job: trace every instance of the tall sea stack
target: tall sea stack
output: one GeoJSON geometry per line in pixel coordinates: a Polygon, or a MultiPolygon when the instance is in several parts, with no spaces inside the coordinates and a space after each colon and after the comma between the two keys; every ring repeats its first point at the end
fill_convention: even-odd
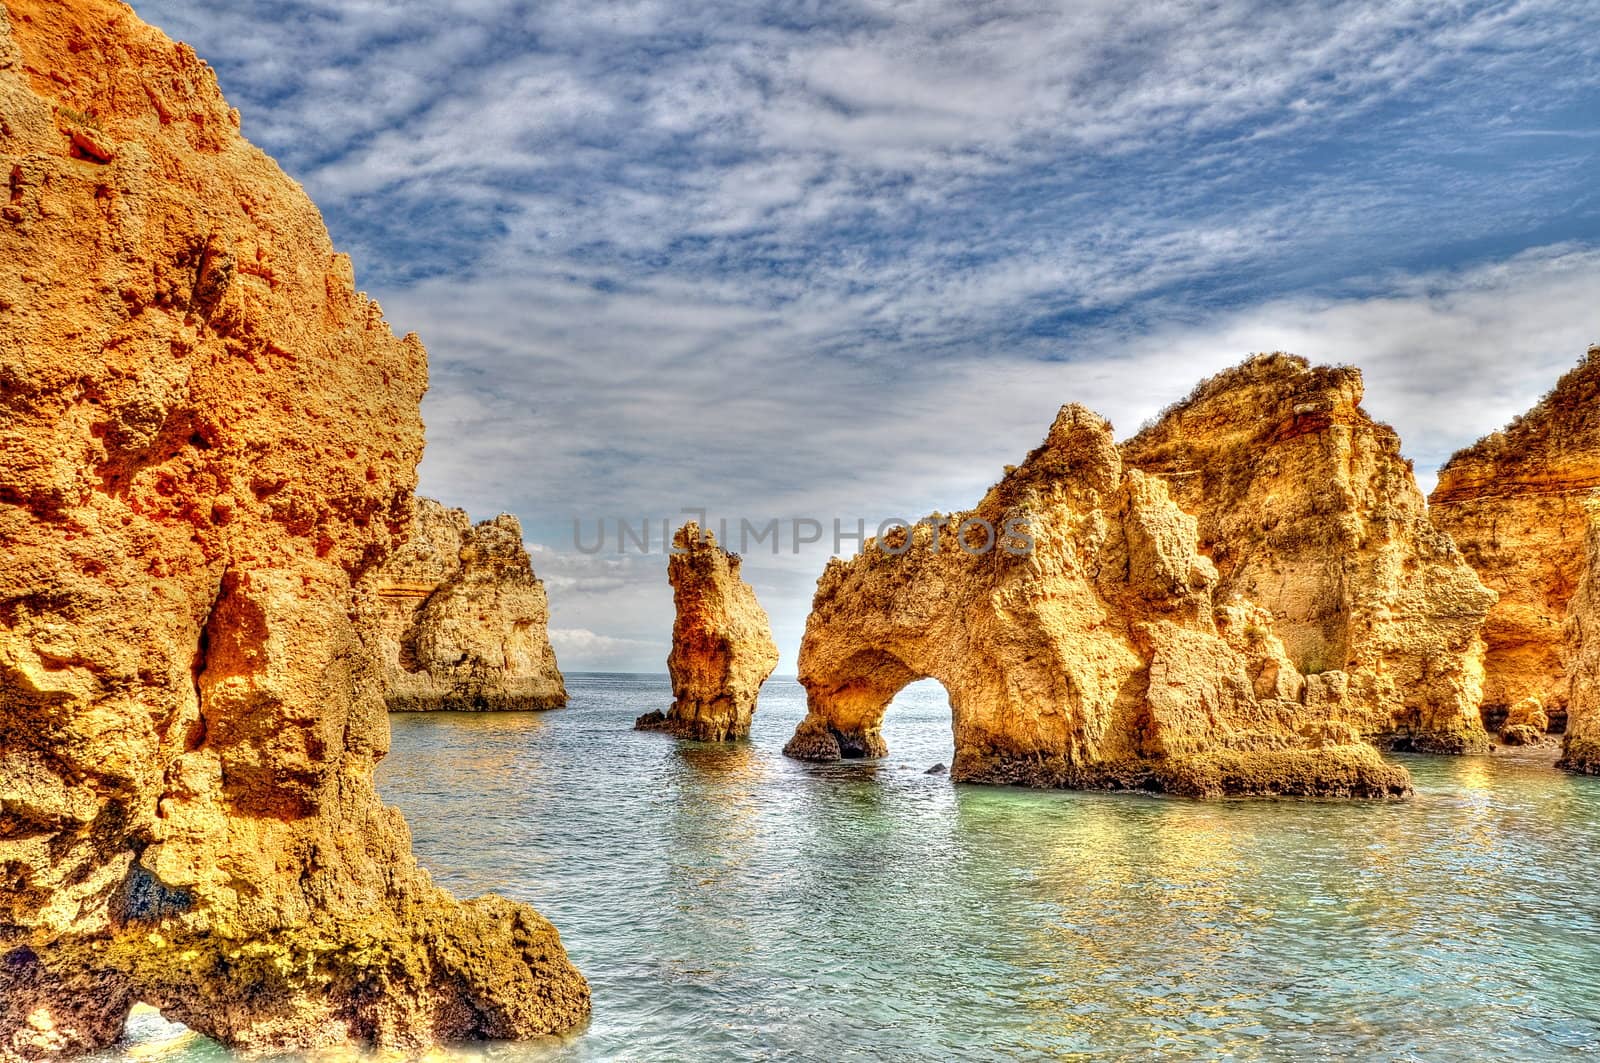
{"type": "Polygon", "coordinates": [[[668,665],[675,702],[665,713],[656,711],[640,716],[635,725],[640,729],[665,731],[682,737],[706,741],[723,741],[748,737],[760,687],[775,669],[779,657],[767,617],[750,586],[740,575],[741,559],[719,546],[713,533],[690,521],[675,534],[667,575],[673,588],[676,616],[668,665]]]}

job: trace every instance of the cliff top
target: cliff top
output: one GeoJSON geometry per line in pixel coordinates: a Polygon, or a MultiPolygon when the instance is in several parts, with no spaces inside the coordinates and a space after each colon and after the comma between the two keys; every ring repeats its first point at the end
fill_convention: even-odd
{"type": "Polygon", "coordinates": [[[1500,467],[1543,464],[1600,447],[1600,344],[1591,345],[1575,367],[1564,374],[1540,401],[1501,429],[1454,453],[1441,469],[1441,482],[1452,474],[1463,474],[1471,466],[1493,464],[1500,467]]]}

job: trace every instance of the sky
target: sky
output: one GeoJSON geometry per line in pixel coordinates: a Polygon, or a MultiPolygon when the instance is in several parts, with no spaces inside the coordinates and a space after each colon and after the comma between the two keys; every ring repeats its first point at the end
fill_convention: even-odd
{"type": "Polygon", "coordinates": [[[1528,407],[1600,337],[1600,55],[1600,6],[1589,0],[959,2],[372,0],[142,0],[135,9],[213,64],[246,134],[305,186],[397,334],[415,330],[430,350],[422,492],[481,518],[516,513],[551,598],[551,635],[564,670],[663,671],[673,617],[659,525],[703,510],[714,523],[785,521],[778,556],[766,541],[746,550],[744,570],[772,617],[784,674],[792,674],[814,582],[833,549],[831,528],[966,508],[1043,437],[1059,405],[1081,401],[1110,418],[1122,437],[1206,376],[1259,351],[1284,350],[1365,370],[1368,411],[1398,427],[1425,492],[1444,458],[1528,407]],[[651,553],[617,551],[616,520],[651,521],[651,553]],[[822,523],[822,542],[792,549],[794,518],[822,523]]]}

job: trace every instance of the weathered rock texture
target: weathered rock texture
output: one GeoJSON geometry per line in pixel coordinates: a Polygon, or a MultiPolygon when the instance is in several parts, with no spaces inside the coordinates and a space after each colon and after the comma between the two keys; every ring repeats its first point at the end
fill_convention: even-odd
{"type": "Polygon", "coordinates": [[[749,584],[740,575],[740,558],[718,546],[714,535],[691,521],[676,532],[667,574],[674,593],[676,616],[668,665],[675,701],[666,713],[656,711],[638,717],[636,728],[661,731],[703,741],[724,741],[748,737],[760,687],[775,669],[779,656],[766,615],[749,584]]]}
{"type": "Polygon", "coordinates": [[[1364,413],[1361,372],[1351,367],[1313,367],[1296,356],[1274,354],[1255,357],[1202,383],[1193,394],[1122,446],[1127,464],[1164,479],[1179,507],[1198,518],[1200,548],[1217,565],[1219,600],[1246,597],[1266,609],[1290,659],[1300,671],[1340,690],[1348,719],[1363,735],[1393,746],[1443,752],[1482,751],[1489,743],[1479,715],[1484,653],[1478,630],[1494,599],[1446,535],[1434,528],[1395,431],[1364,413]]]}
{"type": "Polygon", "coordinates": [[[1192,795],[1253,794],[1380,796],[1405,794],[1409,777],[1359,740],[1348,722],[1347,684],[1302,675],[1287,657],[1267,614],[1247,601],[1216,602],[1217,570],[1197,549],[1196,520],[1174,504],[1162,479],[1125,468],[1108,424],[1082,406],[1063,407],[1045,443],[987,493],[975,510],[950,517],[933,516],[910,533],[898,528],[848,561],[831,560],[819,581],[798,664],[810,709],[785,751],[803,760],[883,755],[882,716],[896,691],[930,675],[944,684],[952,705],[956,751],[951,773],[955,780],[1040,786],[1138,788],[1192,795]],[[1035,547],[1006,532],[1008,521],[1024,523],[1035,547]],[[983,551],[989,534],[969,519],[982,519],[997,531],[995,548],[983,551]]]}
{"type": "Polygon", "coordinates": [[[379,641],[383,657],[386,702],[390,711],[551,709],[564,705],[568,696],[547,634],[548,604],[543,583],[535,577],[516,517],[505,514],[472,526],[465,512],[419,497],[411,538],[383,567],[374,584],[384,609],[379,641]]]}
{"type": "Polygon", "coordinates": [[[5,0],[0,9],[0,160],[10,184],[0,209],[0,656],[0,1059],[38,1058],[111,1044],[136,1000],[225,1043],[258,1048],[367,1040],[399,1045],[466,1036],[518,1037],[569,1027],[587,1014],[588,992],[550,925],[530,908],[491,897],[458,904],[416,867],[403,818],[378,802],[371,779],[389,740],[374,652],[359,635],[376,604],[359,586],[409,529],[426,365],[417,339],[395,340],[298,186],[243,140],[207,66],[109,0],[5,0]]]}
{"type": "Polygon", "coordinates": [[[1600,347],[1591,347],[1584,362],[1561,378],[1554,390],[1510,426],[1455,454],[1440,471],[1438,484],[1429,499],[1433,523],[1450,534],[1486,584],[1500,594],[1483,630],[1487,645],[1484,711],[1491,720],[1523,699],[1534,696],[1557,722],[1566,716],[1569,681],[1563,631],[1569,603],[1586,569],[1586,499],[1600,487],[1600,347]]]}
{"type": "Polygon", "coordinates": [[[1583,508],[1587,519],[1585,539],[1585,565],[1576,591],[1570,600],[1566,626],[1565,653],[1569,686],[1566,703],[1568,716],[1559,766],[1574,772],[1595,775],[1600,774],[1600,496],[1587,501],[1583,508]]]}
{"type": "Polygon", "coordinates": [[[1500,740],[1508,745],[1530,745],[1540,742],[1549,729],[1549,718],[1538,698],[1530,696],[1522,699],[1509,708],[1499,731],[1500,740]]]}

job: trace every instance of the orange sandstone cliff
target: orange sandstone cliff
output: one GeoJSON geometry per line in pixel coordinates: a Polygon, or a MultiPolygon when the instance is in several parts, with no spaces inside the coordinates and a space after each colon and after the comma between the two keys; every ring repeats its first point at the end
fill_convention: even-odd
{"type": "Polygon", "coordinates": [[[950,696],[955,738],[954,780],[1066,787],[1137,788],[1197,796],[1287,794],[1374,797],[1408,792],[1408,773],[1382,759],[1349,725],[1345,686],[1302,675],[1285,653],[1268,614],[1246,600],[1219,600],[1217,568],[1198,550],[1197,521],[1175,503],[1162,479],[1125,467],[1108,423],[1081,406],[1064,406],[1043,445],[992,488],[974,510],[893,530],[848,561],[831,560],[819,581],[799,658],[799,677],[808,694],[808,713],[785,750],[793,758],[820,760],[883,755],[882,718],[896,691],[919,678],[938,678],[950,696]]]}
{"type": "Polygon", "coordinates": [[[1566,639],[1564,653],[1569,681],[1566,703],[1568,717],[1559,766],[1577,773],[1600,775],[1600,496],[1586,501],[1584,508],[1587,524],[1584,541],[1585,561],[1577,589],[1569,603],[1565,629],[1566,639]]]}
{"type": "Polygon", "coordinates": [[[1170,409],[1122,447],[1125,462],[1165,481],[1179,507],[1198,518],[1199,548],[1217,564],[1219,601],[1243,596],[1266,610],[1291,662],[1313,682],[1338,692],[1345,718],[1368,738],[1399,747],[1442,752],[1483,751],[1489,743],[1479,716],[1483,677],[1482,621],[1495,599],[1447,536],[1435,529],[1395,431],[1364,413],[1362,374],[1353,367],[1313,367],[1303,359],[1279,353],[1259,356],[1201,383],[1188,399],[1170,409]]]}
{"type": "Polygon", "coordinates": [[[1437,526],[1449,533],[1485,582],[1501,596],[1486,620],[1485,715],[1497,719],[1531,697],[1558,720],[1567,713],[1568,687],[1565,623],[1569,604],[1587,569],[1586,535],[1589,523],[1584,503],[1600,488],[1600,346],[1596,346],[1535,406],[1507,427],[1454,454],[1440,471],[1438,484],[1430,497],[1430,515],[1437,526]]]}
{"type": "Polygon", "coordinates": [[[676,616],[668,665],[675,700],[667,712],[647,712],[636,721],[638,729],[659,730],[700,741],[723,741],[748,737],[760,687],[775,669],[779,656],[766,615],[750,586],[740,575],[741,559],[719,546],[713,533],[690,521],[676,532],[667,574],[674,593],[676,616]]]}
{"type": "Polygon", "coordinates": [[[534,574],[517,519],[507,514],[473,525],[464,510],[447,508],[432,499],[418,498],[411,538],[383,566],[374,583],[383,608],[379,639],[383,659],[386,704],[391,711],[467,710],[537,710],[561,707],[568,697],[548,636],[548,602],[543,583],[534,574]]]}
{"type": "Polygon", "coordinates": [[[0,1058],[28,1060],[109,1045],[136,1001],[231,1045],[265,1049],[359,1040],[405,1047],[455,1037],[522,1037],[573,1026],[588,1013],[588,991],[550,924],[528,907],[491,897],[457,903],[415,865],[404,820],[376,798],[372,770],[389,745],[380,678],[361,631],[377,611],[367,583],[409,530],[426,366],[420,342],[394,339],[300,188],[243,139],[207,65],[109,0],[5,0],[0,9],[0,160],[9,183],[0,210],[0,620],[0,1058]]]}

